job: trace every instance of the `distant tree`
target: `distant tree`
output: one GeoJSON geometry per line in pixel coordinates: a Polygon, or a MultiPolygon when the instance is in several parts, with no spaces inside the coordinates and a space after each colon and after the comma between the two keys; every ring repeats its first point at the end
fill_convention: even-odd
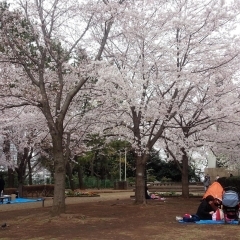
{"type": "MultiPolygon", "coordinates": [[[[162,160],[159,158],[160,159],[155,158],[154,160],[151,156],[150,160],[151,159],[147,165],[147,169],[151,169],[151,174],[154,176],[156,176],[156,180],[161,181],[161,179],[165,177],[169,179],[174,182],[181,182],[182,178],[182,174],[176,163],[177,162],[171,161],[162,160]]],[[[188,174],[189,174],[188,177],[189,181],[192,178],[196,179],[195,169],[190,166],[189,165],[188,174]]]]}

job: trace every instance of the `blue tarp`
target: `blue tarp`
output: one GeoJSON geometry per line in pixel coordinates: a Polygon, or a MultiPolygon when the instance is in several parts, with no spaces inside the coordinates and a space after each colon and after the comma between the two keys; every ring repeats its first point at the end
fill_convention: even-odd
{"type": "MultiPolygon", "coordinates": [[[[204,224],[225,224],[225,221],[223,220],[217,220],[219,221],[213,220],[199,220],[201,221],[191,222],[189,223],[204,224]]],[[[227,221],[227,224],[238,224],[238,221],[234,220],[230,220],[232,221],[227,221]]],[[[181,220],[177,222],[182,223],[188,223],[190,222],[185,222],[181,220]]]]}
{"type": "Polygon", "coordinates": [[[24,203],[33,202],[42,201],[42,198],[36,199],[22,198],[16,198],[15,200],[11,201],[9,201],[6,199],[3,200],[3,204],[11,204],[20,203],[24,203]]]}
{"type": "MultiPolygon", "coordinates": [[[[223,220],[201,220],[195,223],[199,224],[225,224],[225,221],[223,220]]],[[[228,221],[227,220],[227,224],[238,224],[238,221],[232,220],[228,221]]]]}

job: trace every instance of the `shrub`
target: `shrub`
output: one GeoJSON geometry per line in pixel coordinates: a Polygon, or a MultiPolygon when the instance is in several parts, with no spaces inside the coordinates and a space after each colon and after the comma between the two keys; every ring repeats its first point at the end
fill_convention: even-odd
{"type": "Polygon", "coordinates": [[[228,187],[235,187],[240,194],[240,177],[238,176],[234,177],[236,176],[232,177],[222,177],[218,179],[218,181],[221,185],[223,188],[228,187]]]}

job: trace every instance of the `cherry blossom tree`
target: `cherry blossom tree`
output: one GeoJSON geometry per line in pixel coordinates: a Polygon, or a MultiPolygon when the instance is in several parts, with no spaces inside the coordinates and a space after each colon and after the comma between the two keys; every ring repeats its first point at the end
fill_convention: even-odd
{"type": "MultiPolygon", "coordinates": [[[[181,107],[173,119],[168,125],[168,130],[165,131],[164,138],[166,144],[166,148],[174,160],[181,159],[182,165],[181,172],[182,170],[183,196],[187,197],[189,193],[188,190],[188,173],[187,171],[189,163],[188,159],[194,151],[200,152],[206,158],[207,153],[213,148],[221,148],[220,142],[216,145],[216,139],[220,139],[219,137],[214,139],[211,136],[216,136],[217,128],[224,122],[225,125],[229,125],[230,121],[229,120],[235,115],[239,105],[237,97],[238,95],[237,86],[234,82],[237,64],[237,62],[231,61],[232,62],[218,68],[216,74],[215,70],[214,73],[209,72],[209,77],[214,79],[203,84],[204,86],[200,84],[192,90],[192,93],[181,107]]],[[[226,138],[221,141],[226,143],[226,138]]],[[[221,132],[221,135],[226,135],[221,132]]]]}
{"type": "Polygon", "coordinates": [[[41,143],[48,135],[48,131],[46,131],[46,120],[45,122],[43,116],[37,109],[28,106],[16,110],[12,109],[8,109],[4,111],[3,117],[1,119],[1,124],[0,133],[4,140],[2,144],[3,148],[3,156],[5,159],[5,163],[2,164],[9,168],[8,169],[9,182],[9,186],[13,187],[13,175],[14,171],[17,172],[18,182],[18,187],[19,195],[22,196],[22,189],[24,181],[27,176],[29,180],[29,184],[31,184],[33,171],[37,166],[37,161],[32,161],[42,154],[41,143]]]}
{"type": "Polygon", "coordinates": [[[10,10],[6,5],[2,5],[0,14],[1,28],[1,35],[0,39],[1,47],[1,52],[0,56],[1,62],[1,110],[8,108],[15,108],[30,105],[39,109],[44,115],[51,140],[55,173],[54,177],[55,183],[52,214],[57,215],[65,211],[65,180],[66,164],[63,152],[63,144],[65,131],[64,126],[67,114],[69,117],[73,108],[73,102],[77,103],[82,96],[86,95],[95,84],[94,69],[97,67],[95,62],[100,60],[116,13],[115,9],[125,1],[90,1],[65,1],[61,0],[35,1],[15,1],[10,10]],[[89,53],[89,58],[83,58],[80,64],[74,64],[74,59],[79,57],[82,53],[82,49],[87,49],[89,53]],[[100,38],[94,39],[91,34],[90,29],[101,25],[99,34],[100,38]]]}
{"type": "Polygon", "coordinates": [[[236,86],[236,102],[230,102],[234,98],[229,97],[226,103],[227,106],[231,107],[232,111],[231,112],[227,112],[226,117],[215,125],[211,132],[208,132],[209,146],[211,146],[211,150],[217,159],[219,164],[233,170],[239,169],[239,150],[240,152],[239,145],[239,116],[239,88],[240,87],[236,86]]]}
{"type": "MultiPolygon", "coordinates": [[[[104,54],[109,61],[108,68],[98,72],[100,76],[98,83],[103,89],[104,95],[98,100],[108,106],[106,115],[101,118],[103,125],[108,125],[115,133],[131,142],[136,154],[136,203],[145,203],[145,194],[144,190],[145,180],[145,165],[149,156],[149,151],[156,145],[161,148],[165,148],[164,144],[161,144],[160,138],[166,136],[176,139],[174,130],[168,130],[174,122],[179,124],[179,119],[183,115],[187,123],[195,122],[199,132],[212,124],[214,119],[218,119],[216,110],[211,112],[207,101],[212,101],[211,110],[215,109],[213,102],[220,98],[222,94],[217,95],[216,81],[230,81],[233,73],[236,69],[239,52],[238,42],[239,36],[235,36],[232,31],[236,25],[236,16],[239,12],[239,5],[235,3],[229,4],[222,1],[143,1],[136,1],[127,3],[123,18],[118,18],[118,27],[112,31],[118,38],[111,37],[104,54]],[[198,122],[205,120],[202,129],[198,122]],[[207,115],[204,111],[208,111],[208,118],[204,120],[207,115]],[[207,93],[207,100],[203,99],[207,93]]],[[[187,145],[183,143],[183,139],[179,137],[178,141],[183,151],[179,152],[181,157],[187,156],[187,145]]],[[[182,131],[188,126],[181,126],[183,138],[186,132],[182,131]]],[[[186,177],[183,181],[188,184],[186,177]]]]}
{"type": "MultiPolygon", "coordinates": [[[[190,119],[196,109],[192,108],[189,114],[187,104],[195,104],[195,97],[201,99],[199,89],[206,90],[208,86],[213,87],[219,77],[234,71],[239,52],[238,38],[233,32],[239,8],[238,2],[227,3],[215,0],[207,1],[194,0],[185,1],[145,0],[125,1],[121,0],[103,1],[87,1],[81,2],[57,0],[53,1],[21,1],[17,12],[2,8],[1,15],[1,56],[1,109],[12,108],[28,105],[34,106],[39,109],[45,117],[51,140],[55,170],[55,187],[52,213],[57,214],[65,210],[64,184],[66,168],[66,159],[64,155],[64,147],[68,146],[66,139],[76,134],[74,124],[89,123],[89,129],[92,133],[117,136],[130,142],[135,151],[136,167],[136,203],[145,203],[145,166],[151,149],[158,144],[161,149],[166,145],[159,140],[165,135],[170,139],[174,138],[174,131],[169,131],[180,115],[190,119]],[[85,97],[93,108],[96,104],[98,111],[95,116],[89,113],[81,120],[85,108],[76,109],[76,105],[82,106],[85,97]],[[87,57],[81,58],[80,64],[75,64],[74,60],[83,54],[83,49],[88,52],[87,57]],[[77,121],[76,115],[80,116],[81,121],[77,121]],[[97,119],[98,123],[91,129],[97,119]]],[[[211,119],[217,118],[214,111],[211,119]]],[[[220,81],[225,81],[225,77],[220,77],[220,81]]],[[[76,150],[82,147],[76,144],[76,150]]],[[[80,128],[80,133],[85,128],[80,128]]]]}

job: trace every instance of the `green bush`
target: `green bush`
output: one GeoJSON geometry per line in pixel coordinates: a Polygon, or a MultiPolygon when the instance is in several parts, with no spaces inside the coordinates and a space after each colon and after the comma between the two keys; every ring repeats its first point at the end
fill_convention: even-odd
{"type": "Polygon", "coordinates": [[[164,182],[162,183],[167,182],[171,182],[172,179],[170,178],[164,177],[161,179],[161,182],[164,182]]]}
{"type": "Polygon", "coordinates": [[[148,182],[152,182],[156,181],[156,176],[150,175],[147,177],[148,182]]]}
{"type": "Polygon", "coordinates": [[[98,179],[95,177],[86,177],[83,179],[85,188],[113,188],[114,184],[114,181],[112,181],[108,179],[102,180],[98,179]]]}
{"type": "Polygon", "coordinates": [[[218,179],[218,181],[221,185],[223,188],[228,187],[235,187],[240,194],[240,177],[238,176],[234,177],[236,176],[232,177],[222,177],[218,179]]]}

